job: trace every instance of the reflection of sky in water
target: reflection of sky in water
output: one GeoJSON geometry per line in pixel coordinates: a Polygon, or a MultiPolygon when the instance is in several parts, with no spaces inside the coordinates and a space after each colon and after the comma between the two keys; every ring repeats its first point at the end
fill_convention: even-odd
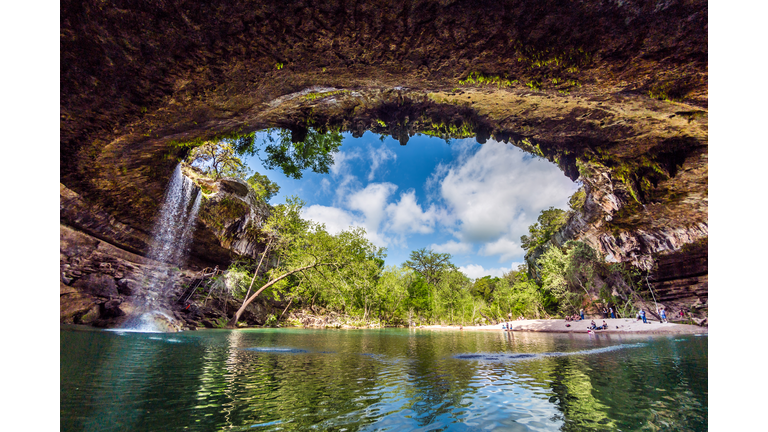
{"type": "Polygon", "coordinates": [[[162,430],[172,423],[176,429],[203,430],[328,430],[435,430],[447,427],[451,430],[557,430],[632,429],[631,425],[652,423],[662,429],[673,422],[706,426],[706,338],[683,337],[665,338],[634,337],[596,338],[585,335],[509,335],[493,332],[346,331],[284,330],[222,331],[174,333],[169,335],[103,332],[62,332],[62,376],[62,430],[110,430],[107,421],[113,422],[115,430],[162,430]]]}
{"type": "Polygon", "coordinates": [[[546,357],[557,357],[577,355],[582,355],[599,354],[629,348],[638,348],[646,346],[646,344],[639,343],[633,344],[618,345],[592,349],[569,352],[556,352],[534,353],[514,353],[510,354],[502,353],[479,353],[459,354],[454,356],[454,358],[464,360],[472,360],[490,362],[511,361],[536,359],[546,357]]]}

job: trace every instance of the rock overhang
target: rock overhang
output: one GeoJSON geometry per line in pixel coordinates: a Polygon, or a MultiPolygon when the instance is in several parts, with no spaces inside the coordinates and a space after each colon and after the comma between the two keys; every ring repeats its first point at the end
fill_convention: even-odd
{"type": "MultiPolygon", "coordinates": [[[[126,3],[107,9],[94,3],[62,4],[62,133],[62,182],[134,229],[146,232],[171,170],[185,153],[173,143],[272,127],[289,128],[298,140],[311,120],[319,128],[334,126],[360,136],[366,130],[388,134],[405,143],[412,134],[426,132],[447,137],[475,135],[480,143],[490,138],[512,143],[557,163],[569,177],[587,179],[595,192],[608,187],[592,199],[604,210],[584,217],[589,226],[606,213],[612,220],[601,222],[602,231],[620,239],[620,233],[683,223],[706,223],[707,100],[706,95],[706,2],[669,2],[659,11],[641,2],[585,2],[565,8],[558,2],[515,1],[491,17],[466,2],[423,2],[373,10],[389,2],[363,2],[357,6],[331,4],[315,9],[319,39],[302,38],[288,23],[303,27],[307,4],[296,2],[299,14],[278,10],[277,3],[264,2],[252,10],[225,2],[206,7],[178,1],[171,15],[166,4],[150,4],[142,11],[126,3]],[[124,25],[123,17],[165,18],[150,35],[124,25]],[[470,25],[482,16],[488,25],[488,34],[477,33],[470,25]],[[414,19],[422,23],[424,38],[402,42],[415,32],[414,19]],[[360,44],[355,45],[345,29],[358,25],[360,44]],[[283,28],[282,39],[253,24],[283,28]],[[460,83],[481,76],[497,83],[489,85],[460,83]],[[365,42],[380,44],[377,59],[365,42]],[[379,35],[367,34],[366,26],[379,28],[379,35]],[[117,73],[112,63],[132,66],[117,73]],[[376,23],[381,20],[395,24],[393,30],[376,23]],[[353,25],[342,20],[357,15],[353,25]]],[[[216,250],[211,236],[195,240],[200,253],[216,250]]]]}

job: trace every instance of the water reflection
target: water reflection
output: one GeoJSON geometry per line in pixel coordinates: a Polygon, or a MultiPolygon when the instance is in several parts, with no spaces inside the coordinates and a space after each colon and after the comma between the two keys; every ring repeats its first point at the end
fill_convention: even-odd
{"type": "Polygon", "coordinates": [[[707,430],[706,338],[626,338],[579,335],[549,335],[496,332],[435,332],[406,330],[332,331],[291,329],[247,331],[212,331],[166,335],[118,334],[95,331],[61,331],[61,424],[63,430],[249,430],[420,430],[578,430],[707,430]],[[463,354],[484,354],[497,357],[495,361],[456,358],[463,354]],[[532,354],[536,357],[525,361],[506,360],[505,356],[532,354]],[[543,355],[547,353],[566,353],[570,355],[543,355]]]}

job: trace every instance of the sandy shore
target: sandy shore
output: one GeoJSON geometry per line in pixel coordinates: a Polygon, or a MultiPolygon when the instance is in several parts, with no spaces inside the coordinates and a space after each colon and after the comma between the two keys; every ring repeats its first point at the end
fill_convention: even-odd
{"type": "MultiPolygon", "coordinates": [[[[633,333],[656,334],[676,334],[707,333],[709,328],[694,325],[667,323],[661,323],[649,320],[649,325],[637,320],[621,318],[622,319],[606,319],[608,330],[598,330],[597,333],[633,333]]],[[[513,331],[530,332],[575,333],[586,333],[591,322],[591,318],[582,321],[568,322],[562,319],[554,320],[539,319],[539,320],[519,320],[509,322],[513,331]],[[570,323],[570,327],[565,326],[570,323]]],[[[486,326],[464,326],[462,330],[471,331],[502,331],[501,324],[486,326]]],[[[418,328],[434,330],[460,330],[460,326],[447,326],[434,325],[418,327],[418,328]]],[[[603,319],[595,319],[596,324],[602,325],[603,319]]]]}

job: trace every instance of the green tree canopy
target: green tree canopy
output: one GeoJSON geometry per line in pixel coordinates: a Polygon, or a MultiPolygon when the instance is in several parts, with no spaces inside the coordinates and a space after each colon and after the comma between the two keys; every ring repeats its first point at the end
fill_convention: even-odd
{"type": "Polygon", "coordinates": [[[455,267],[450,261],[451,255],[447,253],[438,253],[423,248],[410,253],[410,258],[402,265],[412,269],[423,277],[427,283],[433,286],[437,286],[441,278],[441,274],[446,270],[455,269],[455,267]]]}
{"type": "Polygon", "coordinates": [[[524,250],[529,251],[549,241],[553,235],[563,227],[567,221],[568,215],[566,211],[552,207],[548,209],[542,210],[535,224],[529,226],[529,235],[523,235],[521,238],[521,246],[524,250]]]}
{"type": "Polygon", "coordinates": [[[211,175],[217,180],[223,176],[240,178],[244,179],[247,175],[249,171],[247,167],[236,154],[235,150],[229,142],[223,141],[207,141],[202,144],[192,149],[188,158],[191,164],[202,168],[207,175],[211,175]]]}
{"type": "MultiPolygon", "coordinates": [[[[341,144],[342,136],[340,132],[336,131],[321,132],[313,128],[309,128],[302,140],[294,142],[295,137],[290,131],[283,129],[277,130],[278,138],[274,139],[270,130],[264,143],[265,145],[263,149],[266,157],[261,160],[270,169],[281,169],[286,176],[296,179],[300,179],[304,170],[310,169],[318,173],[328,173],[330,168],[333,164],[333,154],[337,152],[341,144]]],[[[257,153],[252,144],[250,148],[243,147],[243,152],[257,153]]]]}
{"type": "Polygon", "coordinates": [[[268,201],[278,193],[280,189],[280,186],[273,182],[265,175],[256,172],[245,180],[253,188],[257,195],[266,201],[268,201]]]}
{"type": "Polygon", "coordinates": [[[494,292],[497,284],[500,280],[498,277],[492,277],[489,275],[476,279],[472,287],[471,292],[474,296],[483,298],[487,303],[492,301],[494,292]]]}

